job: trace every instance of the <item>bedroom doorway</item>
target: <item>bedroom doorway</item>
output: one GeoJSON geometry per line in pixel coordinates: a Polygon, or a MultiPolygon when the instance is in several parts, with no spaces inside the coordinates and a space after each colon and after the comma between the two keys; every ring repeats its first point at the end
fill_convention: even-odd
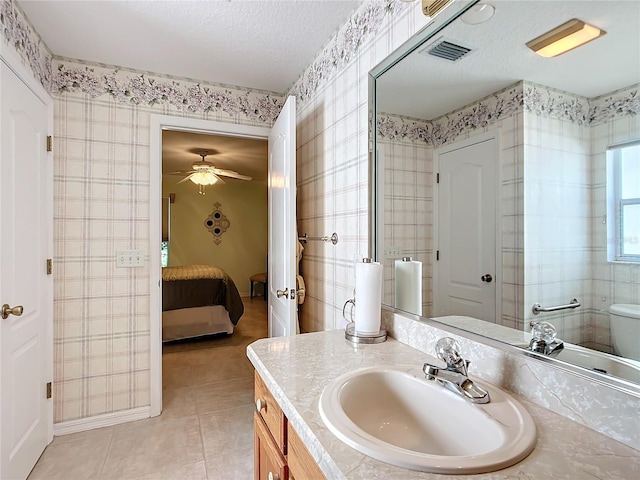
{"type": "MultiPolygon", "coordinates": [[[[171,219],[179,228],[194,236],[196,240],[168,238],[168,264],[201,264],[222,266],[237,285],[238,293],[243,295],[244,313],[233,334],[225,338],[204,337],[200,341],[169,345],[166,349],[170,356],[165,378],[168,388],[164,390],[167,407],[186,401],[183,395],[200,393],[201,411],[208,389],[193,390],[198,382],[203,386],[226,380],[236,372],[245,378],[239,383],[251,381],[245,377],[251,366],[244,355],[245,346],[261,336],[266,336],[266,304],[260,296],[249,299],[249,278],[258,266],[249,265],[250,274],[230,265],[230,252],[220,254],[224,248],[239,250],[244,264],[249,254],[260,255],[262,263],[266,262],[267,218],[261,218],[265,223],[264,256],[254,240],[249,246],[241,246],[241,240],[251,240],[256,228],[242,231],[241,213],[252,213],[260,207],[241,204],[252,195],[246,195],[250,181],[242,179],[248,177],[261,179],[251,162],[233,164],[223,161],[231,159],[225,145],[232,144],[248,153],[251,144],[265,143],[270,129],[164,116],[153,116],[151,120],[151,177],[150,181],[151,211],[150,255],[151,301],[151,416],[158,416],[163,409],[162,278],[160,267],[162,236],[161,228],[162,210],[161,197],[173,198],[171,219]],[[212,163],[218,171],[228,195],[224,196],[218,185],[205,186],[199,185],[189,178],[194,165],[203,160],[212,163]],[[164,141],[169,138],[175,161],[163,168],[164,141]],[[214,232],[206,222],[207,218],[218,220],[222,217],[227,219],[226,230],[214,232]],[[164,187],[161,174],[168,172],[184,172],[172,175],[164,187]],[[189,220],[184,216],[186,211],[196,212],[194,219],[189,220]],[[243,190],[244,194],[233,198],[233,190],[243,190]]],[[[263,176],[264,198],[262,205],[266,206],[266,168],[263,176]]],[[[197,405],[199,400],[190,397],[197,405]]]]}

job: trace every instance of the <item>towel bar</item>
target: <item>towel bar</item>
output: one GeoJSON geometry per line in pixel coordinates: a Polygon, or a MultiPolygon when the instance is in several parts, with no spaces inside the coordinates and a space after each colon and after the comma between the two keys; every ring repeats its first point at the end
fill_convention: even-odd
{"type": "Polygon", "coordinates": [[[298,237],[298,241],[306,243],[309,241],[318,241],[331,242],[335,246],[338,242],[338,236],[335,232],[330,236],[321,236],[311,237],[306,233],[303,235],[298,237]]]}

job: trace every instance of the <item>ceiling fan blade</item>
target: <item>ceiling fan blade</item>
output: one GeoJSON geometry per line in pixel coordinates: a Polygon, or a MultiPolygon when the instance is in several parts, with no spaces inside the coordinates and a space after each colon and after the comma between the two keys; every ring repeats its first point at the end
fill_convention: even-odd
{"type": "Polygon", "coordinates": [[[194,174],[193,172],[192,174],[190,174],[181,180],[176,183],[179,184],[180,184],[185,182],[191,178],[194,174]]]}
{"type": "Polygon", "coordinates": [[[225,176],[242,180],[252,180],[252,177],[240,174],[234,171],[226,170],[224,170],[216,168],[215,170],[215,174],[225,176]]]}
{"type": "Polygon", "coordinates": [[[175,171],[171,172],[163,173],[163,175],[188,175],[196,172],[194,171],[196,170],[191,170],[189,171],[175,171]]]}

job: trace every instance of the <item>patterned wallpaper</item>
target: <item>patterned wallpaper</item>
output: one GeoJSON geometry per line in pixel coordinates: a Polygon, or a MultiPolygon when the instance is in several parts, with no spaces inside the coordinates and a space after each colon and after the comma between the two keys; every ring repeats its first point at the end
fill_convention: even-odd
{"type": "Polygon", "coordinates": [[[115,269],[115,251],[137,248],[149,252],[149,175],[150,113],[259,126],[271,125],[279,112],[283,101],[283,95],[128,70],[102,65],[81,64],[66,60],[52,60],[51,54],[12,0],[3,0],[0,18],[3,40],[14,48],[35,76],[54,96],[54,355],[54,419],[56,423],[149,405],[150,364],[149,266],[136,269],[115,269]]]}
{"type": "MultiPolygon", "coordinates": [[[[606,351],[611,349],[607,310],[611,303],[638,303],[640,296],[637,268],[627,265],[607,264],[606,259],[606,230],[597,211],[604,204],[604,152],[607,145],[637,139],[638,86],[632,86],[591,100],[528,82],[519,82],[516,86],[505,89],[431,122],[384,113],[377,117],[379,141],[388,157],[391,151],[395,168],[385,174],[385,192],[398,190],[395,174],[403,174],[405,163],[417,161],[410,145],[432,148],[486,131],[500,129],[503,149],[501,154],[503,269],[502,318],[497,322],[520,330],[531,317],[529,306],[537,301],[546,304],[563,303],[574,297],[582,298],[581,310],[549,316],[562,338],[573,343],[584,344],[606,351]],[[551,222],[558,227],[548,230],[550,210],[554,211],[551,222]],[[568,179],[569,187],[557,188],[568,179]],[[554,205],[568,206],[559,211],[554,205]],[[528,220],[525,225],[523,212],[528,220]]],[[[392,223],[394,232],[385,232],[387,242],[414,250],[412,240],[397,241],[424,222],[407,221],[415,218],[415,203],[391,201],[385,204],[385,221],[392,223]]],[[[427,164],[418,172],[432,172],[430,149],[422,158],[427,164]]],[[[393,287],[393,273],[387,268],[384,285],[391,291],[393,287]]],[[[419,238],[431,250],[432,239],[428,230],[419,238]]],[[[429,291],[424,291],[423,298],[428,313],[429,291]]],[[[429,275],[425,272],[422,285],[430,283],[429,275]]],[[[413,190],[407,184],[402,196],[413,190]]]]}
{"type": "MultiPolygon", "coordinates": [[[[55,349],[55,422],[60,422],[149,404],[149,269],[114,269],[113,250],[148,246],[149,198],[149,115],[153,113],[200,118],[247,125],[270,125],[279,111],[284,95],[117,68],[112,66],[83,64],[53,57],[13,0],[1,0],[0,24],[3,41],[15,49],[37,78],[55,97],[54,187],[55,259],[56,263],[54,335],[55,349]]],[[[298,96],[298,230],[314,235],[338,232],[341,241],[336,246],[316,243],[308,245],[302,264],[309,292],[302,311],[302,329],[309,331],[342,327],[341,307],[351,295],[354,283],[352,261],[368,252],[368,191],[367,72],[426,24],[418,3],[409,4],[396,0],[364,2],[289,91],[298,96]]],[[[448,142],[460,129],[460,119],[448,118],[429,134],[437,142],[448,142]]],[[[588,118],[602,118],[601,112],[617,112],[619,101],[602,100],[588,118]]],[[[623,101],[625,111],[638,111],[635,93],[623,101]]],[[[514,105],[502,103],[491,108],[508,109],[514,105]]],[[[425,136],[423,130],[408,135],[425,136]]]]}
{"type": "Polygon", "coordinates": [[[315,242],[307,245],[301,264],[301,271],[307,285],[307,296],[301,312],[301,330],[306,331],[330,330],[343,327],[342,308],[345,301],[352,297],[355,281],[352,262],[368,254],[368,219],[369,211],[368,188],[368,72],[397,47],[426,24],[419,2],[406,4],[398,1],[382,2],[365,2],[293,86],[290,92],[298,95],[297,180],[298,230],[313,235],[324,235],[337,232],[341,241],[335,246],[315,242]]]}
{"type": "MultiPolygon", "coordinates": [[[[252,115],[216,110],[195,112],[173,105],[168,101],[149,105],[122,101],[108,92],[94,98],[81,91],[57,94],[54,105],[54,259],[56,266],[54,283],[54,369],[55,421],[59,422],[149,405],[149,351],[150,321],[148,256],[145,268],[129,269],[115,268],[115,250],[138,249],[149,252],[149,221],[150,115],[154,113],[260,126],[271,124],[252,115]]],[[[235,99],[246,98],[246,92],[239,92],[235,99]]],[[[123,75],[122,82],[126,82],[129,76],[123,75]]]]}

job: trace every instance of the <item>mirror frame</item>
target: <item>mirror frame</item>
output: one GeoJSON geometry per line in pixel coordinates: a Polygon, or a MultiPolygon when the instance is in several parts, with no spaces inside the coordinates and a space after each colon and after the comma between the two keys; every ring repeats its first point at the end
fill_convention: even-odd
{"type": "MultiPolygon", "coordinates": [[[[378,184],[383,173],[379,169],[379,159],[377,153],[376,87],[378,78],[456,20],[466,11],[482,0],[453,0],[425,26],[412,36],[372,69],[368,72],[368,94],[369,190],[368,194],[369,202],[369,240],[368,245],[369,257],[378,260],[378,234],[382,233],[384,210],[378,208],[378,184]]],[[[551,357],[534,352],[441,322],[428,317],[419,316],[385,304],[384,307],[395,313],[427,323],[434,322],[438,327],[450,332],[507,352],[516,355],[528,357],[595,382],[640,398],[640,385],[621,378],[606,375],[551,357]]]]}

